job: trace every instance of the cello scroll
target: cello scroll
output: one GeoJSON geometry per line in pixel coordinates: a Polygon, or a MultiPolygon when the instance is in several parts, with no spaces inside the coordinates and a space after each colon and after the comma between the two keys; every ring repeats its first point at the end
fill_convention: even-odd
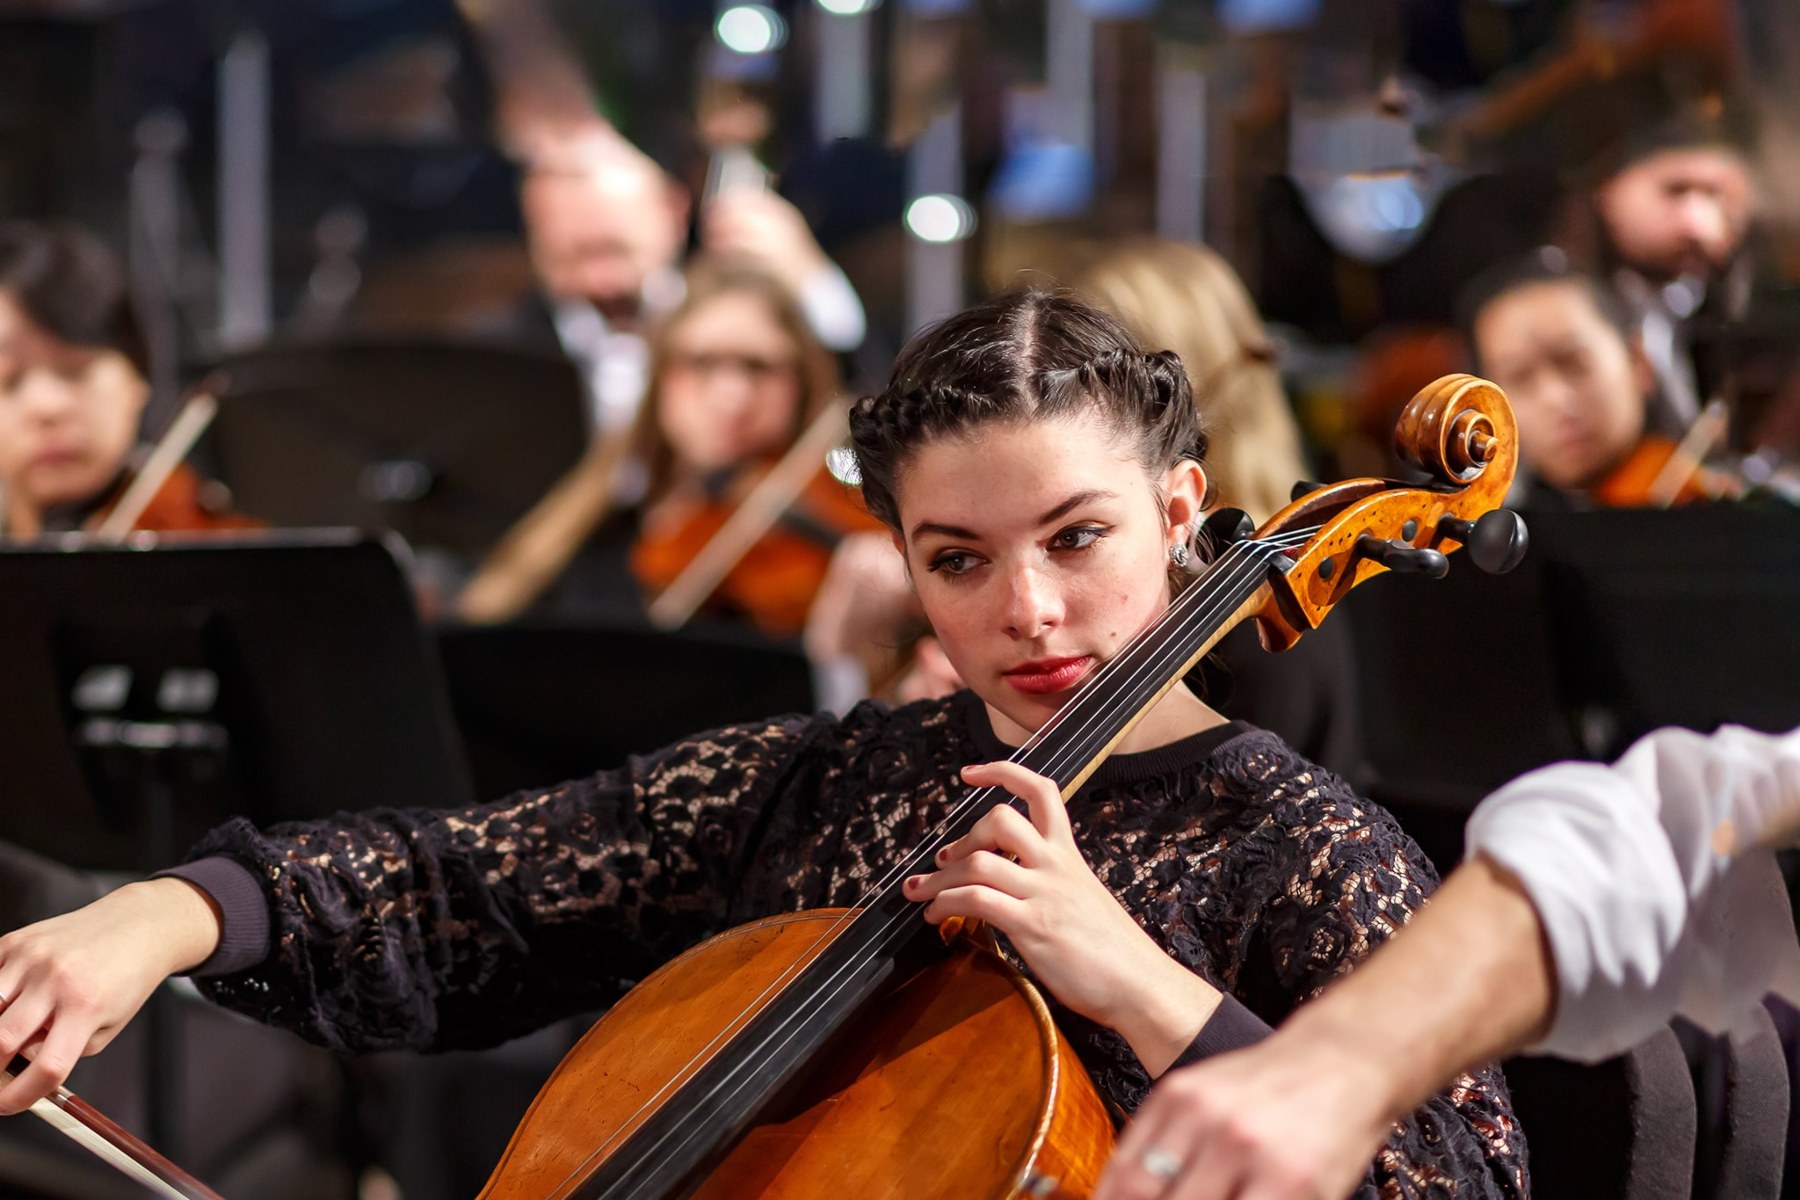
{"type": "Polygon", "coordinates": [[[1271,598],[1256,615],[1264,646],[1273,650],[1286,649],[1321,621],[1354,587],[1387,570],[1398,569],[1441,575],[1447,564],[1442,556],[1468,542],[1475,564],[1491,572],[1510,570],[1526,551],[1524,522],[1501,506],[1517,470],[1517,427],[1503,392],[1491,382],[1468,375],[1450,375],[1419,391],[1401,414],[1394,439],[1401,458],[1430,477],[1423,483],[1409,483],[1370,478],[1349,480],[1309,492],[1273,516],[1255,536],[1262,541],[1317,525],[1318,532],[1288,554],[1293,566],[1271,577],[1271,598]]]}

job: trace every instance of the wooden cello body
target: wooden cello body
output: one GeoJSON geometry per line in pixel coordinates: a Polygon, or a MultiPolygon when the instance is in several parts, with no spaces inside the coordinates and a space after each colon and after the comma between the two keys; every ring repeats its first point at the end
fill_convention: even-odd
{"type": "MultiPolygon", "coordinates": [[[[1085,1197],[1097,1180],[1113,1141],[1112,1119],[1036,990],[987,946],[959,937],[940,960],[878,996],[720,1158],[690,1195],[715,1200],[749,1197],[1034,1197],[1085,1197]]],[[[743,1020],[718,1029],[718,1014],[742,1001],[774,994],[771,985],[819,952],[822,934],[843,914],[816,909],[743,925],[683,954],[636,987],[565,1058],[520,1125],[481,1200],[530,1200],[586,1194],[577,1183],[595,1148],[621,1147],[646,1114],[641,1104],[692,1074],[695,1048],[732,1033],[743,1020]]]]}

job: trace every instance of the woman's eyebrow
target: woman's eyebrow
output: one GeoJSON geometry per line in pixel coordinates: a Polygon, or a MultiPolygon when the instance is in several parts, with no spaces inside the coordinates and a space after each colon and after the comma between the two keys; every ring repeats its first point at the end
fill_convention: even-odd
{"type": "MultiPolygon", "coordinates": [[[[1036,523],[1041,526],[1055,522],[1076,509],[1090,503],[1116,499],[1117,493],[1103,489],[1085,489],[1068,497],[1039,517],[1036,523]]],[[[910,532],[910,539],[916,539],[926,533],[934,533],[954,539],[975,540],[981,535],[967,528],[934,521],[922,521],[914,526],[910,532]]]]}
{"type": "Polygon", "coordinates": [[[1072,495],[1042,515],[1038,520],[1038,525],[1045,525],[1057,521],[1072,511],[1089,503],[1117,499],[1117,493],[1102,489],[1086,489],[1072,495]]]}
{"type": "Polygon", "coordinates": [[[953,539],[976,540],[979,536],[973,531],[962,527],[936,522],[924,521],[914,525],[909,536],[915,540],[925,533],[936,533],[953,539]]]}

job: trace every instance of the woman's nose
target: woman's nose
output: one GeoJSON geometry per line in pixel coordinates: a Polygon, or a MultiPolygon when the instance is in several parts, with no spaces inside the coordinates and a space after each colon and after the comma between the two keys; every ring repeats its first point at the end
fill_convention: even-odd
{"type": "Polygon", "coordinates": [[[22,410],[31,418],[40,421],[56,420],[65,416],[74,408],[75,392],[55,371],[34,369],[27,371],[17,384],[14,395],[22,410]]]}
{"type": "Polygon", "coordinates": [[[706,384],[709,401],[720,419],[736,418],[752,408],[757,398],[754,386],[743,371],[732,369],[714,369],[708,376],[706,384]]]}
{"type": "Polygon", "coordinates": [[[1016,569],[1010,574],[1007,618],[1008,632],[1021,640],[1035,638],[1058,623],[1062,614],[1061,596],[1051,579],[1034,566],[1026,565],[1016,569]]]}
{"type": "Polygon", "coordinates": [[[1728,254],[1730,238],[1730,222],[1719,197],[1696,191],[1685,196],[1678,210],[1678,222],[1681,233],[1690,244],[1713,260],[1723,259],[1728,254]]]}

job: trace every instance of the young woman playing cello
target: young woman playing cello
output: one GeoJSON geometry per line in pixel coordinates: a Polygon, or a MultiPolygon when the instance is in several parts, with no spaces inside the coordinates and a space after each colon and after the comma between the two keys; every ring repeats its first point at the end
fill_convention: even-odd
{"type": "MultiPolygon", "coordinates": [[[[1114,320],[1065,297],[1022,291],[967,311],[920,337],[902,355],[886,390],[853,406],[852,432],[868,507],[893,530],[934,631],[970,689],[895,709],[869,702],[844,717],[783,717],[702,734],[595,776],[460,812],[376,811],[262,831],[234,821],[205,839],[181,874],[126,886],[89,908],[0,938],[0,1057],[25,1046],[34,1064],[0,1095],[0,1110],[17,1111],[113,1035],[168,972],[192,971],[219,1002],[341,1050],[483,1046],[618,998],[623,986],[704,937],[755,916],[854,902],[974,785],[996,785],[1024,800],[1029,813],[998,806],[904,888],[931,923],[956,916],[986,919],[1053,999],[1057,1018],[1106,1098],[1128,1113],[1167,1068],[1255,1038],[1368,954],[1422,903],[1436,881],[1422,854],[1388,816],[1264,731],[1227,722],[1180,685],[1155,704],[1065,807],[1053,783],[1003,759],[1171,601],[1171,564],[1185,562],[1206,488],[1194,399],[1176,356],[1144,353],[1114,320]]],[[[1363,1182],[1366,1195],[1525,1196],[1525,1148],[1497,1070],[1467,1075],[1393,1130],[1363,1182]]]]}

